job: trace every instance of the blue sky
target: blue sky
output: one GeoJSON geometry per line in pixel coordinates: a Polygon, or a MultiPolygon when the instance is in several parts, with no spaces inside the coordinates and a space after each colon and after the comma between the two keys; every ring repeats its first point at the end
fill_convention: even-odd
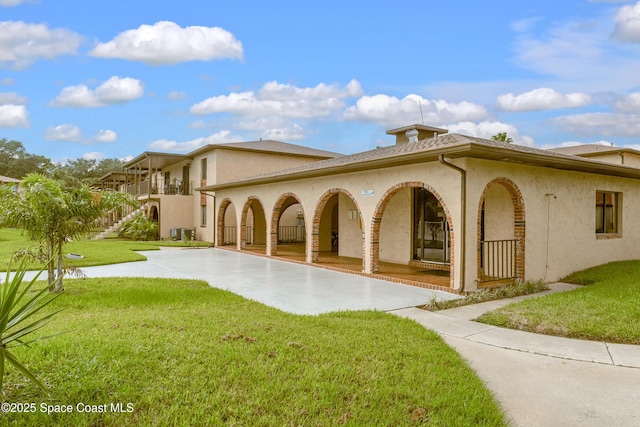
{"type": "Polygon", "coordinates": [[[607,143],[640,149],[640,1],[600,0],[539,0],[534,2],[476,1],[370,1],[365,3],[327,0],[320,2],[280,1],[182,1],[178,3],[141,0],[98,2],[62,0],[0,0],[0,137],[21,141],[30,153],[46,155],[56,161],[79,158],[132,157],[146,150],[185,153],[209,143],[273,139],[350,154],[395,142],[384,130],[415,123],[444,127],[453,132],[489,138],[505,130],[517,143],[542,148],[580,143],[607,143]]]}

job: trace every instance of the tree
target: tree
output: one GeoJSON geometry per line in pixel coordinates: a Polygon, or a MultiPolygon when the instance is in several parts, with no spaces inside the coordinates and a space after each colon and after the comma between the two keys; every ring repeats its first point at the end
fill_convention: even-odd
{"type": "Polygon", "coordinates": [[[84,185],[90,185],[96,182],[100,178],[110,172],[115,172],[122,171],[124,161],[116,158],[102,159],[99,162],[93,159],[86,159],[81,158],[74,160],[70,160],[63,164],[60,163],[53,166],[46,174],[50,177],[63,182],[66,187],[73,188],[78,188],[84,185]]]}
{"type": "Polygon", "coordinates": [[[493,136],[492,135],[492,139],[496,141],[508,143],[512,143],[513,141],[514,140],[510,137],[508,137],[507,132],[500,132],[493,136]]]}
{"type": "Polygon", "coordinates": [[[45,157],[38,155],[34,155],[27,153],[21,142],[2,138],[0,141],[0,175],[8,176],[14,178],[21,179],[29,173],[41,173],[51,167],[51,160],[45,157]]]}
{"type": "Polygon", "coordinates": [[[0,188],[0,226],[13,226],[24,229],[29,235],[31,239],[39,242],[47,263],[48,281],[51,290],[62,290],[63,262],[63,246],[68,240],[82,237],[93,229],[95,221],[112,209],[128,204],[136,205],[128,194],[111,191],[94,191],[86,186],[69,190],[64,190],[57,181],[40,174],[30,174],[21,181],[20,191],[13,191],[8,187],[0,188]]]}

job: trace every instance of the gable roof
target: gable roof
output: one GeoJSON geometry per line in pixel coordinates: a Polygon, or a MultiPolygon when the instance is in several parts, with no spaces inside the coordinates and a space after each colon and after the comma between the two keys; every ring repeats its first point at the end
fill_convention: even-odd
{"type": "Polygon", "coordinates": [[[437,161],[440,155],[450,158],[468,157],[522,164],[613,175],[640,178],[640,169],[598,161],[561,153],[491,140],[457,134],[447,134],[432,138],[426,139],[413,143],[395,145],[311,163],[288,169],[255,176],[235,181],[203,187],[196,190],[215,190],[289,180],[387,167],[430,161],[437,161]]]}
{"type": "Polygon", "coordinates": [[[300,157],[310,157],[318,160],[342,156],[342,154],[289,143],[272,140],[261,140],[257,141],[237,142],[230,143],[210,144],[201,147],[187,154],[145,151],[123,165],[125,169],[138,165],[143,169],[162,169],[182,161],[191,160],[196,156],[204,153],[218,149],[233,150],[268,153],[299,156],[300,157]]]}
{"type": "Polygon", "coordinates": [[[561,147],[549,149],[549,151],[554,151],[560,153],[585,157],[596,156],[600,154],[613,153],[631,153],[640,154],[640,151],[634,149],[623,147],[619,147],[607,145],[595,144],[584,144],[568,147],[561,147]]]}
{"type": "Polygon", "coordinates": [[[273,140],[261,140],[257,141],[238,142],[215,144],[209,144],[190,152],[187,156],[192,157],[211,150],[218,149],[224,149],[250,151],[257,152],[270,153],[287,154],[306,157],[323,158],[331,158],[343,155],[342,154],[323,150],[315,149],[310,147],[282,142],[273,140]]]}

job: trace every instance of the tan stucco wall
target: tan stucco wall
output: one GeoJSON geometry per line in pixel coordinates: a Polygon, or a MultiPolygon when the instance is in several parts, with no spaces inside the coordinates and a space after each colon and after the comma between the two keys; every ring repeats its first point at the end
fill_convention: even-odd
{"type": "Polygon", "coordinates": [[[603,161],[608,163],[619,164],[623,164],[630,167],[640,167],[640,155],[636,154],[632,152],[608,152],[604,153],[599,153],[591,154],[587,156],[589,159],[603,161]]]}
{"type": "Polygon", "coordinates": [[[342,256],[357,258],[362,258],[362,237],[361,219],[357,213],[355,217],[349,218],[349,211],[358,209],[349,196],[343,193],[338,194],[339,206],[339,255],[342,256]]]}
{"type": "Polygon", "coordinates": [[[380,261],[395,263],[406,264],[411,260],[412,252],[411,242],[412,226],[411,218],[412,214],[412,188],[404,188],[394,195],[388,205],[382,220],[380,230],[380,261]]]}
{"type": "MultiPolygon", "coordinates": [[[[273,171],[294,167],[314,161],[314,158],[282,154],[274,154],[222,149],[215,149],[195,156],[191,162],[190,179],[194,184],[194,188],[202,187],[202,159],[206,159],[207,165],[207,176],[206,185],[213,185],[217,183],[226,182],[273,171]]],[[[219,203],[223,198],[218,197],[214,210],[214,198],[206,196],[208,218],[206,226],[201,226],[201,198],[199,192],[194,191],[192,199],[193,215],[192,223],[197,227],[197,239],[210,242],[214,241],[215,228],[214,211],[218,209],[219,203]]],[[[182,171],[181,166],[169,168],[173,177],[175,173],[181,176],[182,171]]],[[[239,221],[242,205],[236,208],[239,221]]],[[[289,219],[285,219],[283,225],[289,224],[289,219]]],[[[258,238],[258,243],[262,242],[262,238],[258,238]]]]}
{"type": "Polygon", "coordinates": [[[500,184],[493,183],[488,186],[485,195],[485,240],[493,240],[514,239],[514,228],[506,225],[514,223],[514,215],[513,204],[509,192],[500,184]]]}
{"type": "Polygon", "coordinates": [[[616,260],[640,259],[640,246],[636,243],[640,235],[640,222],[634,220],[640,215],[640,181],[632,179],[606,176],[601,175],[470,159],[468,163],[468,209],[467,235],[469,239],[467,246],[467,281],[474,281],[477,240],[477,210],[481,194],[488,182],[498,177],[507,177],[517,185],[522,194],[526,210],[525,279],[555,281],[575,271],[616,260]],[[622,192],[622,238],[598,239],[595,232],[595,194],[597,190],[622,192]]]}
{"type": "Polygon", "coordinates": [[[313,158],[281,154],[264,153],[236,150],[227,150],[217,149],[216,155],[215,182],[210,182],[210,184],[227,182],[278,170],[282,170],[299,166],[314,161],[313,158]]]}
{"type": "Polygon", "coordinates": [[[165,196],[158,196],[160,205],[159,216],[160,238],[165,239],[170,238],[170,230],[173,228],[195,228],[192,221],[193,217],[192,205],[190,202],[190,196],[169,195],[165,196]]]}

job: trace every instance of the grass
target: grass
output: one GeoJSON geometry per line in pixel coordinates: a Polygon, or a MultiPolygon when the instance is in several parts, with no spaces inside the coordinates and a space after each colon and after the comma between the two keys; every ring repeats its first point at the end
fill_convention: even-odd
{"type": "Polygon", "coordinates": [[[550,289],[545,283],[540,281],[529,281],[508,286],[490,289],[479,289],[468,294],[463,298],[441,301],[434,298],[428,303],[419,308],[432,311],[442,310],[490,301],[531,294],[540,292],[550,289]]]}
{"type": "Polygon", "coordinates": [[[388,425],[395,426],[505,425],[505,419],[489,392],[462,359],[435,334],[412,321],[378,311],[341,312],[317,316],[301,316],[284,313],[221,290],[212,289],[202,281],[110,278],[106,279],[67,280],[65,293],[57,300],[54,308],[66,308],[42,334],[72,329],[71,333],[36,343],[31,349],[20,349],[19,357],[50,388],[48,395],[13,370],[8,370],[4,402],[36,403],[36,412],[4,415],[9,424],[32,426],[62,425],[85,426],[211,425],[274,426],[388,425]],[[107,413],[79,413],[77,405],[106,405],[107,413]],[[72,413],[44,413],[45,405],[72,405],[72,413]],[[121,403],[133,412],[112,413],[110,403],[121,403]]]}
{"type": "MultiPolygon", "coordinates": [[[[144,256],[134,251],[158,250],[160,246],[177,246],[181,247],[198,246],[209,246],[207,242],[158,241],[150,242],[110,238],[102,240],[93,240],[83,239],[67,243],[64,248],[65,253],[74,253],[83,255],[84,259],[76,260],[65,259],[69,264],[78,267],[84,267],[147,260],[144,256]]],[[[28,239],[27,235],[18,229],[0,228],[0,266],[6,267],[10,258],[16,251],[27,248],[37,249],[38,243],[28,239]]],[[[31,262],[29,268],[39,268],[38,263],[31,262]]]]}
{"type": "Polygon", "coordinates": [[[640,268],[640,261],[623,261],[596,267],[572,274],[562,281],[586,285],[581,288],[572,291],[553,294],[512,304],[485,314],[477,320],[481,322],[498,326],[544,334],[616,343],[640,344],[640,268]]]}

